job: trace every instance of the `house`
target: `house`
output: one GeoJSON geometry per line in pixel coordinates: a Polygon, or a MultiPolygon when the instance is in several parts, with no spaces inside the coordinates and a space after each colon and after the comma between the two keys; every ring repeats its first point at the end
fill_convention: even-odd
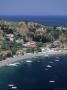
{"type": "Polygon", "coordinates": [[[5,34],[6,39],[10,40],[11,41],[15,40],[14,39],[14,35],[12,34],[5,34]]]}
{"type": "Polygon", "coordinates": [[[24,44],[24,40],[22,39],[18,39],[17,38],[16,43],[19,43],[24,44]]]}
{"type": "Polygon", "coordinates": [[[0,51],[0,56],[7,57],[8,57],[12,56],[12,52],[9,50],[5,50],[7,51],[0,51]]]}
{"type": "Polygon", "coordinates": [[[21,50],[17,50],[16,53],[17,57],[19,55],[24,55],[24,53],[22,49],[21,50]]]}
{"type": "Polygon", "coordinates": [[[56,48],[60,47],[58,48],[62,47],[62,43],[58,40],[55,40],[53,43],[53,45],[55,48],[58,47],[56,48]]]}
{"type": "Polygon", "coordinates": [[[36,42],[32,41],[30,42],[28,42],[24,44],[23,45],[25,49],[26,54],[27,53],[31,53],[30,52],[34,53],[36,48],[37,48],[36,42]]]}
{"type": "Polygon", "coordinates": [[[25,47],[30,48],[36,48],[38,46],[34,45],[28,45],[25,47]]]}
{"type": "Polygon", "coordinates": [[[28,42],[22,45],[25,47],[28,48],[36,48],[37,47],[36,42],[32,41],[30,42],[28,42]]]}

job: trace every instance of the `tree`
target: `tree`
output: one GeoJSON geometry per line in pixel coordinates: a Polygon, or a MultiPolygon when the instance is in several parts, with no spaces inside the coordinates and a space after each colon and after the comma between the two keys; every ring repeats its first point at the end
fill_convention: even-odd
{"type": "Polygon", "coordinates": [[[58,39],[60,35],[60,34],[59,30],[54,30],[51,32],[54,39],[58,39]]]}

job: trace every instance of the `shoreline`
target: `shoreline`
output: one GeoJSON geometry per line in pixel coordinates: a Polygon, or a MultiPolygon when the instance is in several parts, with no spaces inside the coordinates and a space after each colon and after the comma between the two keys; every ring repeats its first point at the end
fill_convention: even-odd
{"type": "Polygon", "coordinates": [[[42,56],[46,57],[47,56],[59,55],[63,55],[67,54],[67,50],[62,51],[64,52],[43,52],[33,53],[35,54],[31,53],[27,53],[21,56],[22,55],[19,56],[11,57],[4,60],[0,61],[0,67],[7,66],[10,64],[21,61],[21,60],[28,59],[36,57],[42,56]]]}

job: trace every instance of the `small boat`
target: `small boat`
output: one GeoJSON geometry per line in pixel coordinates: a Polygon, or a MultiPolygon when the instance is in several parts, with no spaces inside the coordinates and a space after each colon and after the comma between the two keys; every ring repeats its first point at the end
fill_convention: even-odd
{"type": "Polygon", "coordinates": [[[17,66],[17,64],[8,64],[8,66],[17,66]]]}
{"type": "Polygon", "coordinates": [[[50,83],[54,83],[56,82],[52,80],[50,81],[48,82],[50,83]]]}
{"type": "Polygon", "coordinates": [[[54,61],[58,61],[60,60],[56,60],[54,61]]]}
{"type": "Polygon", "coordinates": [[[7,85],[10,87],[11,87],[15,86],[12,84],[7,85]]]}
{"type": "Polygon", "coordinates": [[[52,66],[51,65],[47,65],[46,67],[51,68],[52,66]]]}
{"type": "Polygon", "coordinates": [[[13,64],[8,64],[8,66],[17,66],[21,63],[11,63],[13,64]]]}
{"type": "Polygon", "coordinates": [[[25,61],[28,63],[29,63],[33,62],[30,60],[25,61]]]}
{"type": "Polygon", "coordinates": [[[12,86],[12,89],[17,89],[17,87],[16,86],[12,86]]]}

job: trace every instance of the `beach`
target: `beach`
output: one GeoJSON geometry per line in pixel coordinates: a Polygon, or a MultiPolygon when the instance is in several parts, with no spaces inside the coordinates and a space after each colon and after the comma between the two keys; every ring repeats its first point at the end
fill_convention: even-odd
{"type": "Polygon", "coordinates": [[[4,66],[8,66],[10,64],[15,63],[22,60],[26,59],[33,58],[37,57],[42,56],[46,57],[47,56],[59,55],[63,55],[67,54],[67,50],[63,50],[62,52],[58,51],[60,52],[54,51],[56,52],[44,52],[32,53],[27,53],[21,56],[22,55],[17,56],[17,55],[14,56],[1,61],[0,62],[0,67],[4,66]]]}
{"type": "Polygon", "coordinates": [[[45,54],[43,53],[36,53],[38,54],[34,53],[36,54],[31,53],[27,53],[21,56],[21,55],[18,56],[16,55],[13,57],[8,58],[4,60],[0,61],[0,67],[9,65],[9,64],[17,62],[25,59],[32,58],[39,56],[41,56],[45,54]]]}

